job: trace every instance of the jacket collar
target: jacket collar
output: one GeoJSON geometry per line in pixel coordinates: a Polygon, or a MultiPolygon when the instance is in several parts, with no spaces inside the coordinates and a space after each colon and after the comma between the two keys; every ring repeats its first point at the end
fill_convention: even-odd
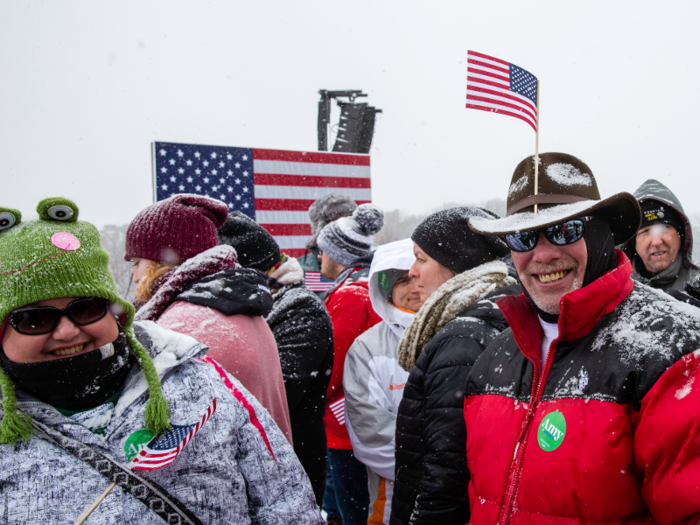
{"type": "MultiPolygon", "coordinates": [[[[603,317],[613,311],[632,291],[634,284],[631,278],[632,267],[630,261],[623,252],[616,250],[618,259],[616,268],[608,272],[587,286],[566,295],[562,297],[558,324],[560,341],[575,341],[587,335],[603,317]]],[[[536,312],[525,295],[507,296],[496,302],[512,330],[513,335],[519,348],[524,355],[534,361],[539,362],[543,337],[543,332],[536,312]]]]}
{"type": "Polygon", "coordinates": [[[153,294],[152,298],[139,309],[135,316],[135,320],[157,320],[175,298],[185,287],[190,282],[218,272],[239,267],[236,261],[237,257],[236,251],[228,245],[218,245],[189,259],[165,274],[166,278],[163,282],[158,282],[158,290],[152,290],[153,294]]]}

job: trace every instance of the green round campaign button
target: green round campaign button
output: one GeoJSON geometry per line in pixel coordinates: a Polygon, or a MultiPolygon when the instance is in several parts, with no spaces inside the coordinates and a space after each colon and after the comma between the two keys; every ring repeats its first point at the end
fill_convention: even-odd
{"type": "Polygon", "coordinates": [[[155,437],[154,433],[147,429],[142,429],[131,434],[126,440],[124,449],[127,460],[130,461],[155,437]]]}
{"type": "Polygon", "coordinates": [[[564,439],[566,431],[566,422],[562,412],[555,411],[546,415],[543,419],[538,430],[538,443],[541,449],[545,451],[552,451],[556,449],[560,446],[564,439]]]}

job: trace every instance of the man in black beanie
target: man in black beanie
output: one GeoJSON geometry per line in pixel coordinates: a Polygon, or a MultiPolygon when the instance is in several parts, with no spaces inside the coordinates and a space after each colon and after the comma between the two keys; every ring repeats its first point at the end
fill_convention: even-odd
{"type": "Polygon", "coordinates": [[[684,291],[685,285],[696,279],[700,272],[691,257],[693,243],[691,226],[680,202],[673,192],[659,181],[650,178],[635,191],[634,196],[638,199],[642,212],[642,223],[634,239],[627,242],[622,248],[632,262],[633,268],[632,278],[645,284],[666,291],[675,290],[684,291]]]}

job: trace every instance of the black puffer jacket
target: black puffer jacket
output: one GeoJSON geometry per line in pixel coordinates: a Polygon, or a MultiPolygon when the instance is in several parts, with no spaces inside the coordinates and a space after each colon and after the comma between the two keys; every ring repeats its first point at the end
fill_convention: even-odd
{"type": "Polygon", "coordinates": [[[326,393],[333,365],[333,330],[331,320],[323,304],[317,296],[300,281],[284,286],[273,294],[274,304],[271,312],[266,319],[277,343],[285,385],[295,451],[310,479],[319,506],[323,498],[326,470],[326,436],[323,418],[326,406],[326,393]]]}
{"type": "Polygon", "coordinates": [[[519,285],[513,285],[502,289],[465,309],[434,336],[420,355],[408,379],[398,413],[396,440],[396,476],[392,502],[391,525],[414,524],[438,525],[463,524],[469,521],[468,485],[469,477],[466,465],[466,432],[463,411],[467,377],[474,363],[487,345],[508,326],[494,301],[501,297],[523,293],[519,285]]]}

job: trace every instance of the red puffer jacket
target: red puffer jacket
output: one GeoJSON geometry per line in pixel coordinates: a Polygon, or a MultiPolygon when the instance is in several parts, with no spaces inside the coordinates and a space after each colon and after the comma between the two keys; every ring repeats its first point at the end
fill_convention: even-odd
{"type": "MultiPolygon", "coordinates": [[[[345,357],[351,345],[358,336],[382,320],[373,309],[369,298],[368,283],[367,279],[348,283],[344,283],[331,291],[324,303],[333,322],[334,355],[333,368],[327,392],[327,405],[324,420],[326,426],[327,448],[353,450],[345,425],[344,406],[345,395],[342,384],[345,357]]],[[[353,272],[364,270],[357,267],[353,272]]]]}
{"type": "Polygon", "coordinates": [[[497,302],[511,327],[492,342],[475,364],[468,379],[465,418],[467,429],[467,460],[471,475],[469,490],[472,524],[648,524],[697,523],[700,517],[700,379],[700,311],[630,279],[631,266],[627,258],[619,251],[617,267],[592,283],[562,298],[558,340],[553,341],[543,371],[540,364],[543,333],[536,313],[524,295],[505,297],[497,302]]]}

